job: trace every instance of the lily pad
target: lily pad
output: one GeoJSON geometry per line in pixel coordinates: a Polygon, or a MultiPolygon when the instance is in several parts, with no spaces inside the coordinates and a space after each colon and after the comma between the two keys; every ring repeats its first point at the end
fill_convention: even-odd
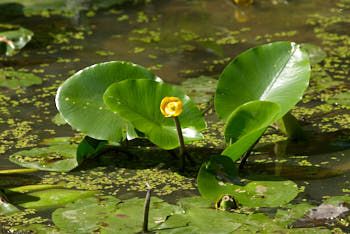
{"type": "Polygon", "coordinates": [[[68,189],[48,189],[46,190],[41,190],[32,192],[24,193],[18,193],[20,192],[12,193],[14,192],[8,193],[9,200],[15,204],[25,208],[32,209],[39,209],[43,210],[62,206],[66,204],[85,197],[91,197],[97,192],[93,191],[87,191],[68,189]]]}
{"type": "Polygon", "coordinates": [[[222,119],[228,119],[232,112],[238,107],[247,102],[257,100],[274,102],[280,106],[281,110],[279,117],[281,117],[289,111],[301,98],[309,83],[310,69],[308,54],[303,50],[297,44],[289,42],[275,42],[250,49],[246,51],[234,59],[223,71],[219,79],[215,97],[215,108],[218,115],[222,119]]]}
{"type": "Polygon", "coordinates": [[[12,228],[11,229],[16,231],[20,231],[24,233],[28,233],[43,234],[59,234],[63,233],[59,231],[56,227],[48,226],[44,224],[31,224],[29,225],[15,226],[12,228]]]}
{"type": "Polygon", "coordinates": [[[233,111],[227,121],[225,128],[225,137],[226,141],[229,145],[222,154],[230,157],[234,161],[238,160],[259,138],[263,133],[267,127],[273,123],[279,117],[280,109],[279,105],[275,103],[271,102],[263,101],[254,101],[243,104],[239,107],[233,111]]]}
{"type": "Polygon", "coordinates": [[[300,203],[302,204],[293,205],[289,204],[282,208],[285,208],[283,209],[278,209],[274,218],[275,221],[279,224],[285,227],[289,227],[292,223],[305,215],[309,210],[309,209],[314,207],[315,206],[305,203],[300,203]]]}
{"type": "MultiPolygon", "coordinates": [[[[78,233],[88,233],[96,231],[100,231],[102,233],[133,233],[142,231],[144,199],[140,199],[136,198],[124,201],[123,202],[116,198],[110,196],[97,198],[98,197],[93,197],[79,200],[71,204],[67,204],[65,208],[60,208],[53,212],[52,219],[56,226],[60,228],[62,231],[78,233]]],[[[176,206],[167,203],[155,197],[152,197],[150,206],[149,229],[152,230],[153,228],[166,221],[167,217],[171,215],[175,210],[176,206]]]]}
{"type": "Polygon", "coordinates": [[[327,103],[332,104],[337,104],[345,106],[350,106],[350,91],[346,91],[335,95],[331,97],[327,100],[327,103]]]}
{"type": "Polygon", "coordinates": [[[19,72],[15,71],[10,71],[0,70],[0,86],[15,89],[13,88],[22,87],[28,87],[34,85],[40,84],[42,83],[42,79],[38,76],[30,73],[19,72]]]}
{"type": "Polygon", "coordinates": [[[19,28],[18,30],[14,30],[10,31],[0,32],[0,54],[4,54],[9,55],[14,54],[15,50],[19,50],[23,48],[31,39],[34,34],[33,32],[27,29],[23,28],[19,28]]]}
{"type": "Polygon", "coordinates": [[[60,144],[52,146],[45,148],[34,148],[30,150],[26,150],[18,152],[10,156],[10,161],[21,166],[31,168],[48,171],[69,171],[73,169],[78,166],[78,161],[77,163],[76,156],[77,146],[73,144],[60,144]]]}
{"type": "Polygon", "coordinates": [[[267,178],[267,180],[252,181],[245,185],[244,186],[233,183],[233,180],[227,180],[227,175],[233,177],[235,174],[231,172],[237,170],[232,166],[234,162],[228,163],[226,158],[228,157],[220,156],[224,158],[221,162],[219,157],[215,157],[214,160],[210,160],[208,163],[204,163],[201,167],[197,179],[197,185],[201,195],[211,201],[215,201],[223,194],[227,194],[236,198],[241,205],[248,207],[271,207],[280,206],[289,202],[295,198],[299,192],[298,187],[294,182],[277,177],[267,178]],[[225,177],[221,176],[222,174],[226,175],[225,177]]]}
{"type": "Polygon", "coordinates": [[[128,62],[115,61],[92,65],[78,72],[65,81],[60,87],[57,92],[56,101],[57,108],[64,118],[71,126],[93,138],[101,140],[109,140],[115,142],[119,142],[125,138],[127,134],[127,121],[123,120],[118,114],[110,110],[103,102],[103,94],[110,85],[116,82],[128,79],[149,79],[156,80],[157,78],[153,73],[138,65],[128,62]]]}
{"type": "Polygon", "coordinates": [[[218,80],[207,76],[199,76],[201,77],[194,78],[190,78],[182,82],[180,87],[181,87],[188,96],[197,104],[207,103],[213,99],[215,93],[218,80]]]}
{"type": "Polygon", "coordinates": [[[320,47],[316,45],[308,43],[302,43],[301,46],[304,50],[306,50],[309,56],[310,62],[311,65],[316,64],[321,62],[327,57],[327,53],[320,47]]]}
{"type": "Polygon", "coordinates": [[[150,141],[162,148],[167,149],[172,149],[179,146],[179,142],[176,127],[173,119],[164,117],[160,110],[160,105],[163,98],[171,96],[179,98],[182,102],[183,106],[183,112],[178,116],[181,126],[185,142],[189,142],[202,139],[203,135],[199,132],[207,126],[198,108],[180,89],[165,83],[139,79],[140,80],[128,80],[119,82],[112,85],[108,88],[104,95],[104,99],[106,104],[111,110],[116,112],[125,119],[131,122],[139,131],[143,132],[150,141]]]}

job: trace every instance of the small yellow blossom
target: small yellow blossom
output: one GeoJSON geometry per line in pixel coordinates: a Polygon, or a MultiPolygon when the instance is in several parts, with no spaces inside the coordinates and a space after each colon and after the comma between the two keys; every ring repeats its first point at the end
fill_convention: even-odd
{"type": "Polygon", "coordinates": [[[183,107],[182,103],[180,99],[176,97],[166,97],[162,99],[160,106],[161,113],[166,117],[174,117],[178,116],[182,113],[183,107]]]}
{"type": "Polygon", "coordinates": [[[235,3],[240,6],[246,6],[244,7],[249,6],[252,4],[253,4],[253,0],[234,0],[235,3]]]}

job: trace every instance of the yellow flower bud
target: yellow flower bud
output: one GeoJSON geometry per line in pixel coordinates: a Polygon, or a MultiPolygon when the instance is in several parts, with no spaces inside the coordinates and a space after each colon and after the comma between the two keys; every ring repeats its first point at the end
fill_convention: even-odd
{"type": "Polygon", "coordinates": [[[162,99],[160,106],[161,113],[166,117],[174,117],[178,116],[182,113],[183,107],[182,103],[180,99],[176,97],[166,97],[162,99]]]}

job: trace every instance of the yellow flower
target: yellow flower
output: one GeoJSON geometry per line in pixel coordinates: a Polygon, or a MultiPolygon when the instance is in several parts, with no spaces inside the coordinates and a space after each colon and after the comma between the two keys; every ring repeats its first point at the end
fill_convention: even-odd
{"type": "Polygon", "coordinates": [[[183,107],[182,103],[180,99],[176,97],[166,97],[162,99],[160,106],[161,113],[166,117],[174,117],[178,116],[182,113],[183,107]]]}
{"type": "Polygon", "coordinates": [[[234,0],[234,1],[237,5],[247,7],[245,6],[250,6],[253,2],[253,0],[234,0]]]}

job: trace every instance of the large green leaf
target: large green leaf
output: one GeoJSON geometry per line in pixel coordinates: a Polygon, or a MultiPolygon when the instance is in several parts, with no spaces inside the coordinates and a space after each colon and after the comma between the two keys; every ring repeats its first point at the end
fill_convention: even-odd
{"type": "Polygon", "coordinates": [[[232,113],[228,119],[225,129],[225,134],[226,142],[230,144],[225,150],[222,154],[231,157],[235,161],[241,157],[259,138],[263,133],[268,126],[277,120],[280,112],[280,108],[278,104],[272,102],[264,101],[253,101],[244,104],[240,106],[236,109],[232,113]]]}
{"type": "MultiPolygon", "coordinates": [[[[93,197],[79,200],[74,203],[69,204],[64,208],[57,209],[52,215],[52,220],[59,229],[66,232],[81,233],[91,233],[99,230],[103,233],[136,233],[142,230],[144,199],[135,198],[121,202],[119,199],[109,196],[105,197],[93,197]]],[[[149,229],[152,230],[153,228],[166,221],[167,217],[172,215],[174,213],[176,206],[167,203],[155,197],[152,196],[150,206],[149,229]]]]}
{"type": "Polygon", "coordinates": [[[9,200],[15,204],[25,208],[32,209],[46,209],[63,206],[68,203],[72,202],[81,198],[90,197],[92,196],[97,192],[93,191],[87,191],[67,189],[48,189],[42,190],[32,192],[24,193],[8,193],[9,200]]]}
{"type": "Polygon", "coordinates": [[[127,126],[127,122],[121,118],[118,114],[110,110],[103,102],[103,94],[110,85],[116,82],[128,79],[150,79],[154,80],[158,78],[154,74],[142,67],[128,62],[113,61],[94,65],[79,71],[64,82],[57,92],[56,101],[57,108],[64,118],[71,126],[93,138],[103,140],[110,140],[115,142],[119,142],[126,137],[127,126]]]}
{"type": "Polygon", "coordinates": [[[305,51],[301,50],[299,45],[289,42],[276,42],[253,48],[248,50],[237,57],[225,68],[220,77],[215,96],[215,108],[219,117],[226,120],[234,110],[241,105],[247,102],[255,100],[262,100],[274,102],[280,105],[281,109],[280,118],[289,111],[301,98],[309,82],[310,70],[308,55],[305,51]]]}
{"type": "Polygon", "coordinates": [[[31,39],[34,34],[33,32],[27,29],[23,28],[19,28],[18,30],[14,30],[10,31],[0,32],[0,54],[12,55],[11,54],[16,50],[22,49],[31,39]]]}
{"type": "Polygon", "coordinates": [[[248,207],[273,207],[282,205],[287,203],[294,199],[299,192],[297,185],[291,181],[276,177],[264,178],[264,180],[257,180],[249,182],[246,186],[239,185],[232,179],[226,179],[229,178],[234,178],[235,173],[233,173],[236,169],[233,161],[229,162],[227,157],[221,156],[216,156],[207,163],[204,163],[200,169],[197,179],[197,186],[202,196],[209,200],[214,202],[218,199],[220,195],[227,194],[231,195],[236,198],[241,205],[248,207]],[[221,162],[219,157],[223,158],[221,162]]]}
{"type": "Polygon", "coordinates": [[[78,163],[76,157],[77,146],[73,144],[66,143],[64,144],[60,144],[45,148],[35,148],[18,152],[10,156],[10,161],[21,166],[31,168],[48,171],[69,171],[73,169],[78,166],[78,163]]]}
{"type": "Polygon", "coordinates": [[[142,132],[155,144],[164,149],[172,149],[179,146],[177,131],[173,119],[164,117],[160,110],[160,104],[163,98],[167,96],[172,96],[177,97],[183,102],[183,112],[179,117],[185,142],[203,139],[200,131],[207,126],[198,108],[180,89],[165,83],[162,83],[143,79],[145,80],[128,80],[116,83],[110,86],[104,95],[105,102],[112,110],[117,112],[121,116],[131,122],[138,130],[142,132]]]}

